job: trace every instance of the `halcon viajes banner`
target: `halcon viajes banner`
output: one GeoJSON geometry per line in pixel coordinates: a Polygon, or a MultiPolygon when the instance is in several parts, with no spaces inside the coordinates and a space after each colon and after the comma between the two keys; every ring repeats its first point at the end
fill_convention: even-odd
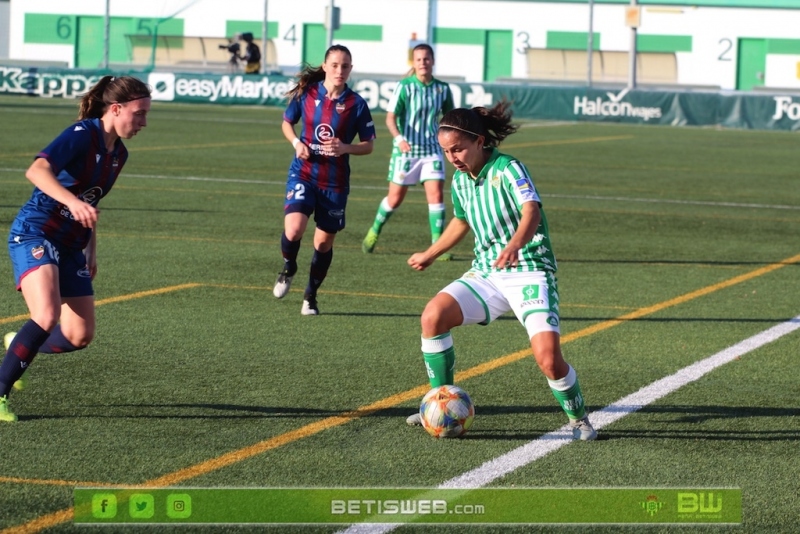
{"type": "MultiPolygon", "coordinates": [[[[568,86],[563,87],[522,84],[496,84],[450,83],[456,107],[490,106],[503,99],[512,101],[515,117],[522,118],[573,121],[593,121],[672,125],[717,125],[733,128],[784,130],[800,130],[800,96],[777,93],[716,92],[610,89],[568,86]]],[[[247,105],[285,106],[285,93],[296,83],[294,78],[281,75],[225,75],[136,71],[124,73],[141,78],[153,87],[153,100],[166,102],[247,105]]],[[[42,69],[0,65],[0,94],[23,94],[47,97],[75,98],[85,92],[106,72],[59,69],[42,69]]],[[[384,111],[398,80],[361,78],[354,74],[349,85],[362,96],[373,111],[384,111]]]]}

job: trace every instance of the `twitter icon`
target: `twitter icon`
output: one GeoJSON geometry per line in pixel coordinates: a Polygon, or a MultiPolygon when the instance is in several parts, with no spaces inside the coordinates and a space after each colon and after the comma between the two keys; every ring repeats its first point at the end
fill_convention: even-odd
{"type": "Polygon", "coordinates": [[[134,494],[130,496],[129,505],[129,513],[131,518],[136,519],[148,519],[153,517],[155,512],[154,497],[149,494],[134,494]]]}

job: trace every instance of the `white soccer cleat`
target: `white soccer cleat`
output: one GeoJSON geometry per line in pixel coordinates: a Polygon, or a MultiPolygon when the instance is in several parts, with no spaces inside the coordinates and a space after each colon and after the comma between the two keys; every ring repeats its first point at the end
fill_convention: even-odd
{"type": "Polygon", "coordinates": [[[570,420],[570,427],[571,427],[574,439],[584,441],[596,440],[598,434],[589,421],[588,415],[583,418],[578,420],[570,420]]]}
{"type": "Polygon", "coordinates": [[[289,276],[285,269],[280,272],[278,277],[273,288],[273,295],[277,298],[283,298],[289,292],[294,276],[289,276]]]}
{"type": "Polygon", "coordinates": [[[421,414],[418,412],[415,413],[407,417],[406,422],[409,426],[422,426],[422,421],[421,414]]]}
{"type": "Polygon", "coordinates": [[[318,315],[320,314],[316,298],[312,297],[306,297],[303,302],[301,310],[301,314],[307,316],[318,315]]]}

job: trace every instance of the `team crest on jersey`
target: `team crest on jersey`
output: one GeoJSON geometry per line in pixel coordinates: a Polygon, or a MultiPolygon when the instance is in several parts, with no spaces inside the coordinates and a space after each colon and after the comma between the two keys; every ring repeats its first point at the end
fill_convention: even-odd
{"type": "Polygon", "coordinates": [[[337,103],[335,107],[337,113],[341,114],[341,113],[345,111],[345,104],[343,103],[337,103]]]}
{"type": "Polygon", "coordinates": [[[496,189],[500,188],[501,178],[499,175],[495,175],[491,180],[491,185],[496,189]]]}
{"type": "Polygon", "coordinates": [[[287,200],[291,200],[294,196],[294,190],[291,190],[287,192],[286,198],[287,200]]]}
{"type": "Polygon", "coordinates": [[[37,260],[40,260],[44,255],[45,249],[43,248],[45,247],[40,245],[33,248],[32,247],[31,253],[33,257],[37,260]]]}
{"type": "Polygon", "coordinates": [[[101,158],[101,155],[100,154],[96,154],[95,156],[96,160],[96,163],[100,163],[99,162],[101,158]]]}

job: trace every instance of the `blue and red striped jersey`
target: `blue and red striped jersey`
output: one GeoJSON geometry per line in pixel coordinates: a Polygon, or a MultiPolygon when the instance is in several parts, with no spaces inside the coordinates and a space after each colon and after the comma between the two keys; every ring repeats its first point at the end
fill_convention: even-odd
{"type": "Polygon", "coordinates": [[[328,98],[323,81],[309,86],[300,97],[291,100],[284,113],[283,119],[292,124],[301,123],[300,140],[309,147],[310,155],[308,160],[293,158],[289,171],[289,177],[298,177],[321,188],[337,192],[348,192],[350,175],[349,154],[337,157],[325,153],[322,143],[326,139],[336,138],[350,145],[357,134],[362,142],[376,138],[374,123],[367,104],[362,97],[346,86],[344,92],[335,101],[328,98]]]}
{"type": "MultiPolygon", "coordinates": [[[[128,157],[127,150],[119,138],[111,152],[106,151],[100,119],[94,118],[77,122],[67,128],[35,157],[47,160],[61,184],[83,201],[95,206],[112,188],[128,157]]],[[[91,236],[91,231],[75,221],[67,208],[35,187],[31,199],[21,208],[12,226],[11,233],[42,235],[63,246],[84,249],[91,236]]]]}

